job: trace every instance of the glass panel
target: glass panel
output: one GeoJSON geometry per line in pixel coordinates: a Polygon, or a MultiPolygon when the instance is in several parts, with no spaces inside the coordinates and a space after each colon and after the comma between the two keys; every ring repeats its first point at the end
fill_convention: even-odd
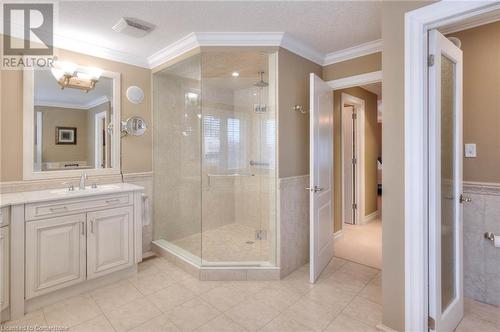
{"type": "MultiPolygon", "coordinates": [[[[154,239],[157,244],[171,249],[196,263],[201,264],[201,134],[201,83],[200,54],[172,66],[154,75],[154,154],[154,239]]],[[[211,135],[206,143],[210,148],[210,153],[216,153],[221,145],[215,140],[211,140],[211,135]]],[[[213,129],[207,131],[215,133],[221,125],[215,121],[205,121],[204,126],[208,126],[213,129]]]]}
{"type": "Polygon", "coordinates": [[[441,288],[442,292],[441,297],[442,301],[441,306],[442,313],[456,297],[456,225],[455,208],[457,196],[455,198],[455,156],[454,151],[456,137],[455,136],[455,98],[454,94],[455,76],[455,65],[451,60],[442,55],[441,60],[441,288]]]}
{"type": "Polygon", "coordinates": [[[202,52],[202,92],[203,136],[202,169],[203,179],[202,202],[202,256],[203,264],[207,266],[231,263],[236,265],[261,264],[274,260],[274,239],[276,182],[275,163],[276,129],[274,53],[233,49],[228,51],[208,50],[202,52]]]}

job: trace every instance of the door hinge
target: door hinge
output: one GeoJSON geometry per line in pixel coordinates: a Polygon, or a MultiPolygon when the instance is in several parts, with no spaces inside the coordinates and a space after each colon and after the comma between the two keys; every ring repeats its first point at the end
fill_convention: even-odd
{"type": "Polygon", "coordinates": [[[357,113],[352,113],[352,119],[355,120],[357,119],[357,113]]]}
{"type": "Polygon", "coordinates": [[[353,205],[352,203],[352,208],[353,210],[357,210],[357,205],[355,202],[353,205]]]}
{"type": "Polygon", "coordinates": [[[430,54],[428,57],[428,66],[430,67],[434,65],[435,59],[433,54],[430,54]]]}
{"type": "Polygon", "coordinates": [[[357,158],[353,158],[352,160],[352,164],[355,165],[357,164],[357,158]]]}
{"type": "Polygon", "coordinates": [[[428,320],[428,328],[431,330],[435,330],[435,320],[431,317],[429,315],[428,320]]]}

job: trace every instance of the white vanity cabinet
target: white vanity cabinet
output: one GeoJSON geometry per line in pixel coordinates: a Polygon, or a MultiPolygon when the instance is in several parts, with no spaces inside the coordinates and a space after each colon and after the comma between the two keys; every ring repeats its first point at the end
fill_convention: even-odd
{"type": "Polygon", "coordinates": [[[2,204],[10,209],[10,224],[4,218],[0,220],[0,242],[0,282],[7,291],[1,292],[2,308],[9,307],[6,316],[18,320],[28,311],[32,311],[55,302],[117,281],[135,274],[137,270],[137,265],[142,259],[142,214],[143,187],[125,183],[116,183],[83,190],[56,189],[15,193],[2,195],[2,204]]]}
{"type": "Polygon", "coordinates": [[[26,223],[26,298],[28,299],[85,281],[86,275],[86,239],[85,232],[86,214],[80,214],[39,220],[26,223]]]}
{"type": "Polygon", "coordinates": [[[87,279],[93,279],[132,265],[134,261],[133,256],[133,209],[130,205],[126,207],[93,212],[87,214],[87,279]]]}

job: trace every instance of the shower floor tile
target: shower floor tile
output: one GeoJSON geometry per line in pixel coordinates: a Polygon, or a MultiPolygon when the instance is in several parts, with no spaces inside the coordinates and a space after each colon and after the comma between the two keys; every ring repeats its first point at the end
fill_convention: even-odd
{"type": "Polygon", "coordinates": [[[266,240],[255,240],[255,229],[238,223],[234,223],[198,233],[173,241],[173,244],[189,252],[198,257],[202,257],[203,261],[210,263],[225,262],[260,262],[269,260],[269,249],[270,241],[266,240]]]}

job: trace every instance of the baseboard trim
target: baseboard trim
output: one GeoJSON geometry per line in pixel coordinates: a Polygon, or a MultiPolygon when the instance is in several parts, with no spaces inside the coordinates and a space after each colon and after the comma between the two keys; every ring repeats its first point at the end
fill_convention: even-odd
{"type": "Polygon", "coordinates": [[[377,219],[379,216],[380,215],[379,210],[376,210],[376,211],[364,217],[362,221],[361,220],[361,224],[367,224],[372,221],[377,219]]]}
{"type": "Polygon", "coordinates": [[[334,234],[334,240],[343,236],[343,230],[340,230],[336,232],[334,234]]]}

